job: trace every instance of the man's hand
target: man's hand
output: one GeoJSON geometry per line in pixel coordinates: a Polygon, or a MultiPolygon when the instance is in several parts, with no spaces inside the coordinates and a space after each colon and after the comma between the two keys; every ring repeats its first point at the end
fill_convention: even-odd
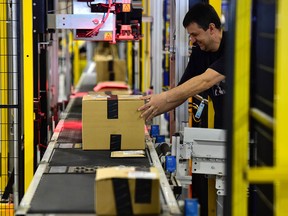
{"type": "Polygon", "coordinates": [[[167,101],[166,99],[167,95],[166,92],[163,92],[159,94],[149,95],[140,98],[146,101],[146,103],[137,110],[141,112],[141,118],[143,118],[147,121],[151,120],[152,118],[165,112],[166,110],[167,101]]]}

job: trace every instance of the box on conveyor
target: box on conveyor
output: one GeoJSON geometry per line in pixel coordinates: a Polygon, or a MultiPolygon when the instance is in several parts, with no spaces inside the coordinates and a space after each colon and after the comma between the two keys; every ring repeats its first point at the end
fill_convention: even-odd
{"type": "MultiPolygon", "coordinates": [[[[125,94],[127,95],[132,94],[132,92],[129,86],[126,82],[116,81],[108,81],[104,82],[99,82],[93,89],[93,94],[98,93],[98,94],[115,95],[125,94]]],[[[91,92],[88,93],[91,94],[91,92]]]]}
{"type": "Polygon", "coordinates": [[[126,81],[127,79],[127,73],[126,60],[122,59],[119,58],[118,49],[118,45],[116,44],[111,44],[103,42],[99,42],[98,44],[97,42],[97,46],[95,49],[95,53],[94,58],[96,65],[96,82],[111,81],[126,81]]]}
{"type": "Polygon", "coordinates": [[[105,81],[126,81],[126,70],[127,72],[126,65],[126,61],[118,58],[114,58],[110,56],[98,56],[94,58],[96,63],[96,72],[97,76],[96,77],[96,81],[97,83],[105,81]]]}
{"type": "Polygon", "coordinates": [[[140,113],[136,110],[145,103],[140,99],[140,95],[87,95],[83,97],[82,106],[82,146],[84,150],[109,150],[113,151],[122,150],[145,149],[144,119],[140,118],[140,113]]]}
{"type": "Polygon", "coordinates": [[[111,167],[109,168],[99,168],[96,173],[95,190],[95,210],[97,215],[136,215],[159,214],[161,209],[160,204],[160,187],[158,170],[154,167],[148,168],[122,167],[111,167]]]}

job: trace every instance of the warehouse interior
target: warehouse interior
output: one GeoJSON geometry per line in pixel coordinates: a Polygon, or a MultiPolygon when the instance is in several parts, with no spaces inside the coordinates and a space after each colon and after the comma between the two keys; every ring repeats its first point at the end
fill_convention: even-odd
{"type": "Polygon", "coordinates": [[[286,130],[288,99],[287,88],[288,72],[287,49],[288,1],[283,0],[72,0],[0,0],[0,215],[174,215],[197,216],[282,216],[288,213],[288,168],[286,130]],[[151,97],[177,88],[188,67],[194,45],[188,32],[182,23],[186,13],[195,5],[202,2],[211,4],[221,19],[221,27],[225,33],[225,84],[227,88],[223,110],[223,128],[215,128],[213,102],[207,93],[197,93],[175,108],[146,121],[138,109],[148,103],[151,97]]]}

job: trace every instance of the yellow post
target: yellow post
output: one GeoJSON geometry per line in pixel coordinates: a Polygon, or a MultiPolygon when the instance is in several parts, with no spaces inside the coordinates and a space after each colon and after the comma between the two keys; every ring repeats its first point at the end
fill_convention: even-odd
{"type": "MultiPolygon", "coordinates": [[[[7,16],[7,11],[8,3],[3,0],[0,0],[0,12],[1,10],[0,17],[0,83],[1,87],[0,94],[0,106],[4,105],[8,105],[8,57],[7,46],[8,42],[7,31],[7,22],[6,24],[7,16]]],[[[0,112],[0,119],[1,123],[0,132],[0,151],[1,155],[0,162],[1,166],[0,181],[0,190],[3,191],[7,183],[8,177],[8,109],[1,107],[0,112]]]]}
{"type": "Polygon", "coordinates": [[[251,25],[250,27],[251,19],[251,0],[244,0],[240,1],[236,1],[235,30],[235,45],[234,68],[234,80],[233,85],[234,89],[233,102],[234,105],[233,110],[233,137],[231,145],[233,146],[232,159],[232,189],[232,216],[243,216],[247,215],[247,209],[248,205],[247,194],[248,182],[244,179],[243,174],[248,166],[248,142],[249,110],[250,63],[250,44],[251,42],[250,37],[251,25]]]}
{"type": "MultiPolygon", "coordinates": [[[[214,128],[214,109],[212,101],[210,97],[208,99],[208,128],[214,128]]],[[[209,4],[211,4],[213,6],[217,13],[220,18],[221,18],[221,12],[222,14],[221,5],[221,0],[209,0],[209,4]]]]}
{"type": "MultiPolygon", "coordinates": [[[[275,123],[274,133],[275,159],[275,165],[277,170],[283,175],[288,175],[288,164],[287,153],[288,149],[286,136],[287,130],[288,115],[287,111],[288,103],[288,91],[287,84],[288,76],[287,69],[288,71],[287,51],[288,43],[287,39],[288,33],[287,27],[288,23],[287,17],[288,1],[286,0],[278,0],[276,4],[276,40],[275,77],[274,81],[275,83],[274,111],[275,123]]],[[[275,178],[274,184],[275,188],[274,198],[275,208],[275,216],[283,216],[287,214],[288,210],[288,179],[282,180],[275,178]]]]}
{"type": "MultiPolygon", "coordinates": [[[[217,193],[215,186],[215,179],[209,178],[208,181],[208,216],[216,216],[217,211],[216,210],[216,191],[217,193]]],[[[208,128],[214,128],[214,109],[212,101],[210,97],[208,99],[208,128]]],[[[221,0],[210,0],[209,3],[210,4],[214,7],[219,17],[221,18],[221,0]]]]}
{"type": "Polygon", "coordinates": [[[73,46],[73,52],[74,56],[73,59],[73,71],[74,77],[73,82],[73,86],[76,86],[79,79],[80,79],[80,75],[79,58],[79,50],[78,41],[74,41],[73,46]]]}
{"type": "Polygon", "coordinates": [[[221,0],[209,0],[209,4],[211,4],[214,8],[221,19],[221,0]]]}
{"type": "Polygon", "coordinates": [[[24,100],[24,172],[24,187],[26,191],[33,177],[34,171],[34,130],[33,132],[34,124],[33,101],[33,30],[32,26],[33,14],[32,8],[33,4],[32,0],[27,0],[21,4],[22,10],[22,22],[21,24],[23,28],[22,37],[23,54],[22,52],[23,72],[24,86],[23,90],[24,100]]]}
{"type": "Polygon", "coordinates": [[[133,70],[132,59],[133,58],[132,53],[132,41],[128,41],[127,44],[127,54],[126,52],[127,59],[126,57],[127,61],[127,65],[128,77],[128,83],[131,87],[132,86],[133,78],[132,80],[133,74],[132,75],[133,70]]]}
{"type": "MultiPolygon", "coordinates": [[[[146,89],[147,84],[147,80],[145,78],[145,71],[146,73],[145,66],[145,54],[147,39],[145,36],[141,41],[140,43],[142,44],[142,48],[140,56],[140,60],[142,63],[141,71],[142,69],[141,83],[142,89],[140,89],[143,93],[147,88],[146,89]]],[[[143,7],[142,15],[148,14],[147,13],[147,2],[146,0],[142,0],[142,9],[143,7]]],[[[146,35],[146,28],[147,24],[144,22],[142,22],[142,26],[141,30],[143,35],[146,35]]]]}

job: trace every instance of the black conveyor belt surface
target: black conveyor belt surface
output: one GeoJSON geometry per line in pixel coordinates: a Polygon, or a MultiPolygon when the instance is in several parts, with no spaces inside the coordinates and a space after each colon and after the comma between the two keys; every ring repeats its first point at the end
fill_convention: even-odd
{"type": "Polygon", "coordinates": [[[93,91],[93,89],[96,85],[96,73],[90,73],[92,74],[87,73],[86,75],[85,73],[84,79],[82,81],[81,85],[78,90],[78,92],[84,92],[93,91]]]}
{"type": "Polygon", "coordinates": [[[67,143],[82,143],[82,130],[80,129],[63,129],[59,134],[59,136],[57,140],[58,142],[67,143]]]}
{"type": "Polygon", "coordinates": [[[77,97],[79,98],[74,98],[70,109],[68,115],[67,113],[66,119],[74,119],[81,120],[82,118],[82,97],[77,97]]]}
{"type": "Polygon", "coordinates": [[[70,174],[64,173],[62,174],[43,174],[42,178],[37,188],[34,196],[31,203],[31,207],[28,213],[95,213],[94,206],[94,188],[95,174],[70,174]]]}
{"type": "Polygon", "coordinates": [[[53,155],[49,163],[50,166],[117,166],[121,165],[126,166],[131,166],[150,167],[149,161],[147,157],[143,158],[110,158],[111,151],[100,151],[84,151],[81,149],[72,148],[70,149],[66,148],[62,149],[60,148],[58,149],[54,149],[53,155]]]}
{"type": "MultiPolygon", "coordinates": [[[[29,211],[28,213],[35,214],[77,214],[94,214],[94,189],[95,173],[84,173],[66,172],[60,173],[54,172],[46,173],[48,169],[41,176],[41,178],[31,201],[29,211]]],[[[96,169],[100,167],[115,166],[123,165],[124,166],[151,167],[149,158],[147,156],[143,158],[110,158],[110,150],[85,151],[78,147],[81,147],[82,139],[82,125],[81,121],[82,117],[82,97],[75,97],[68,103],[72,103],[66,111],[64,122],[57,137],[55,148],[50,153],[49,165],[50,171],[54,168],[65,166],[68,167],[96,167],[96,169]],[[73,148],[72,146],[76,146],[77,143],[77,148],[73,148]]],[[[93,88],[96,84],[96,78],[95,73],[91,74],[86,74],[82,81],[81,85],[77,90],[77,92],[84,92],[93,91],[93,88]]]]}

